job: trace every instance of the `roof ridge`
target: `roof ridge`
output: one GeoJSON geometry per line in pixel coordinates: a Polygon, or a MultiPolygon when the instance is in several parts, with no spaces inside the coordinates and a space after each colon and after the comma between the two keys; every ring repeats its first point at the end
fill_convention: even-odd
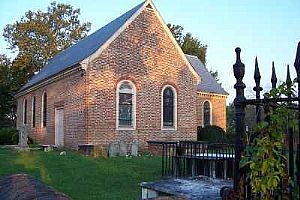
{"type": "Polygon", "coordinates": [[[93,54],[107,42],[122,26],[144,6],[150,0],[146,0],[136,6],[125,13],[116,18],[105,25],[91,34],[87,36],[71,46],[63,50],[51,58],[44,66],[39,72],[39,73],[35,75],[20,89],[18,93],[19,93],[37,84],[58,74],[59,73],[72,67],[79,63],[93,54]]]}

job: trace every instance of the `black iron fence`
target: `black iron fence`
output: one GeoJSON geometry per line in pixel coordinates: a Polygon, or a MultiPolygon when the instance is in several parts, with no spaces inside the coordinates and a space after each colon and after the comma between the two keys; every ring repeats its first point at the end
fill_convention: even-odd
{"type": "MultiPolygon", "coordinates": [[[[243,200],[244,199],[252,199],[253,195],[249,185],[249,180],[246,179],[247,169],[246,171],[239,168],[239,164],[241,159],[241,155],[246,145],[243,139],[246,133],[245,124],[245,109],[247,105],[256,105],[256,122],[258,123],[262,121],[262,113],[264,107],[265,116],[267,116],[271,109],[275,109],[282,102],[286,102],[289,109],[292,109],[298,116],[298,124],[293,128],[287,128],[286,133],[284,154],[286,154],[287,160],[285,164],[286,168],[287,176],[284,180],[280,180],[280,183],[276,193],[271,194],[272,199],[300,199],[300,191],[299,187],[300,183],[300,147],[299,140],[300,134],[299,132],[300,116],[300,42],[299,41],[296,55],[295,66],[297,74],[296,78],[298,85],[298,92],[296,97],[292,97],[291,93],[277,98],[269,98],[261,97],[261,93],[263,89],[260,85],[260,78],[261,80],[257,59],[255,61],[254,79],[256,84],[253,89],[256,94],[256,99],[246,99],[244,95],[244,90],[247,86],[243,83],[243,79],[245,71],[245,66],[242,62],[240,57],[241,49],[236,47],[236,62],[233,66],[234,75],[237,81],[234,87],[236,90],[236,97],[234,101],[236,125],[235,158],[235,162],[236,163],[234,170],[234,191],[239,192],[243,200]],[[241,190],[241,185],[245,188],[241,190]],[[297,130],[297,135],[294,131],[297,130]]],[[[273,89],[277,87],[277,79],[275,71],[274,62],[272,66],[271,84],[273,89]]],[[[287,66],[287,72],[286,85],[291,90],[292,82],[290,75],[289,66],[287,66]]],[[[286,120],[290,120],[288,116],[286,120]]]]}
{"type": "Polygon", "coordinates": [[[147,143],[156,144],[162,147],[160,147],[162,159],[162,177],[191,177],[201,175],[205,175],[210,177],[219,178],[233,178],[234,154],[234,145],[230,144],[220,143],[210,143],[202,141],[185,141],[171,142],[151,141],[147,143]]]}

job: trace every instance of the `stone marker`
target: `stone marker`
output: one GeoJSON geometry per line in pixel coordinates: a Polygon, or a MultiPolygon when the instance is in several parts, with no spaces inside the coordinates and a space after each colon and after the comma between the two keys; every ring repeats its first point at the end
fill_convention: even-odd
{"type": "Polygon", "coordinates": [[[137,156],[138,154],[138,141],[137,143],[136,141],[132,143],[131,150],[131,155],[133,156],[137,156]]]}
{"type": "Polygon", "coordinates": [[[19,144],[17,144],[21,147],[28,147],[27,140],[27,135],[26,131],[24,127],[21,127],[21,130],[19,130],[19,144]]]}
{"type": "Polygon", "coordinates": [[[118,143],[111,143],[110,142],[108,151],[109,157],[113,157],[118,156],[120,151],[120,147],[118,143]]]}
{"type": "Polygon", "coordinates": [[[127,154],[127,144],[122,141],[120,143],[120,148],[119,155],[122,156],[126,156],[127,154]]]}

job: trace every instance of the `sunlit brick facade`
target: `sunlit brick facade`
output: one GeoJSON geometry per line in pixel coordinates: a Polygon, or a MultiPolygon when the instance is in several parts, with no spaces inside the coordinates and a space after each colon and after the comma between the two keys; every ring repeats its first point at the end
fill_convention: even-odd
{"type": "Polygon", "coordinates": [[[60,73],[28,88],[18,94],[18,112],[17,129],[26,131],[35,141],[41,144],[56,144],[55,133],[56,129],[55,110],[62,107],[64,111],[63,135],[64,146],[75,149],[81,144],[100,145],[106,147],[109,143],[122,142],[129,144],[137,141],[142,149],[147,146],[146,140],[195,140],[197,136],[197,127],[202,124],[201,118],[203,97],[212,101],[212,106],[220,108],[219,112],[213,113],[213,123],[224,128],[226,123],[225,114],[225,102],[226,96],[202,95],[197,92],[197,86],[202,75],[196,73],[183,54],[153,6],[144,5],[138,12],[137,16],[123,28],[121,32],[99,53],[95,53],[84,62],[80,63],[69,70],[60,73]],[[134,86],[133,103],[132,109],[134,126],[127,128],[118,125],[119,110],[118,95],[118,84],[123,81],[129,82],[134,86]],[[163,121],[163,92],[166,85],[174,90],[174,121],[172,127],[166,128],[162,125],[163,121]],[[42,96],[45,91],[47,95],[47,124],[43,128],[42,121],[42,96]],[[36,95],[36,102],[35,127],[32,126],[32,97],[36,95]],[[23,124],[23,100],[27,98],[27,124],[23,124]]]}

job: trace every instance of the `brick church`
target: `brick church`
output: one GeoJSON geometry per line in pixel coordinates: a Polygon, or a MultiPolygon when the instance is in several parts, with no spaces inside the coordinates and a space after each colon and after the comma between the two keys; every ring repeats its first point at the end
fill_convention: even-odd
{"type": "Polygon", "coordinates": [[[121,141],[130,145],[133,141],[138,142],[141,146],[146,147],[146,141],[153,140],[167,141],[176,140],[196,140],[197,126],[216,125],[226,129],[226,107],[225,102],[228,94],[215,80],[197,57],[184,54],[174,38],[151,0],[147,0],[127,12],[87,37],[53,57],[28,83],[23,86],[16,96],[18,100],[17,128],[24,131],[39,144],[49,144],[77,149],[80,144],[100,145],[105,146],[111,143],[121,141]]]}

